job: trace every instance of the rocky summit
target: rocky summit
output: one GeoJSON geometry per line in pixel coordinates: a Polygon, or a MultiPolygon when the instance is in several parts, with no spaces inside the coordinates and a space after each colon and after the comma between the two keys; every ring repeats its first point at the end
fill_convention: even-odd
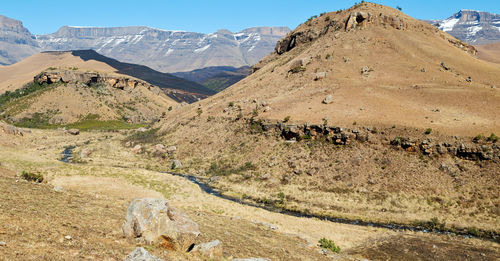
{"type": "Polygon", "coordinates": [[[0,15],[0,65],[6,65],[14,63],[31,55],[39,51],[38,44],[35,37],[23,26],[22,22],[0,15]]]}

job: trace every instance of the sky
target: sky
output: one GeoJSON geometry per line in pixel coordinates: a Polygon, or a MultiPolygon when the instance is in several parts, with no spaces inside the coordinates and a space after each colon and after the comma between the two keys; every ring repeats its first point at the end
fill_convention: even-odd
{"type": "MultiPolygon", "coordinates": [[[[293,29],[313,15],[348,8],[358,1],[340,0],[172,0],[21,0],[0,0],[0,14],[14,19],[21,20],[26,28],[33,34],[46,34],[55,32],[62,26],[66,25],[77,26],[97,26],[104,27],[141,25],[169,30],[179,30],[206,33],[214,32],[220,29],[227,29],[233,32],[237,32],[248,27],[261,26],[286,26],[293,29]]],[[[420,19],[443,19],[447,18],[461,9],[469,9],[500,13],[500,0],[381,0],[376,3],[393,7],[400,6],[404,12],[413,17],[420,19]]]]}

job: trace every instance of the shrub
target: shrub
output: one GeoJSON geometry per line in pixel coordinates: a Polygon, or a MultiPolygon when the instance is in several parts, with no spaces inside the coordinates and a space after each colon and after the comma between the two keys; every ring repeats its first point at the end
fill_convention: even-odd
{"type": "Polygon", "coordinates": [[[489,141],[491,141],[495,143],[499,140],[499,137],[497,136],[493,133],[491,133],[491,135],[486,139],[489,141]]]}
{"type": "Polygon", "coordinates": [[[234,106],[234,102],[230,101],[232,102],[229,102],[228,107],[233,107],[234,106]]]}
{"type": "Polygon", "coordinates": [[[426,135],[428,135],[432,133],[432,129],[431,128],[427,128],[425,132],[426,135]]]}
{"type": "Polygon", "coordinates": [[[283,121],[285,123],[289,121],[291,117],[292,116],[286,116],[283,121]]]}
{"type": "Polygon", "coordinates": [[[402,7],[398,6],[397,7],[396,6],[397,10],[402,11],[402,7]]]}
{"type": "Polygon", "coordinates": [[[335,253],[340,253],[341,250],[340,247],[335,244],[333,240],[330,240],[325,238],[321,238],[319,241],[319,245],[321,248],[328,249],[335,253]]]}
{"type": "Polygon", "coordinates": [[[172,106],[169,106],[168,109],[168,111],[172,111],[173,107],[172,109],[172,106]]]}
{"type": "Polygon", "coordinates": [[[201,108],[199,108],[198,107],[197,112],[198,117],[200,117],[203,112],[201,108]]]}
{"type": "Polygon", "coordinates": [[[479,134],[477,135],[473,138],[474,143],[475,142],[477,142],[481,140],[484,136],[481,134],[479,134]]]}
{"type": "Polygon", "coordinates": [[[44,179],[42,175],[40,174],[33,173],[25,171],[23,171],[21,175],[22,178],[28,181],[30,181],[39,183],[43,182],[44,179]]]}
{"type": "Polygon", "coordinates": [[[252,112],[252,116],[257,117],[259,113],[258,114],[258,110],[256,107],[252,112]]]}

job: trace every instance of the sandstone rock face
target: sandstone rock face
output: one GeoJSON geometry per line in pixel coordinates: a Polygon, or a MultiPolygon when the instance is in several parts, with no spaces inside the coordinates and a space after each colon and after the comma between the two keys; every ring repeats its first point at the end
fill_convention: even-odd
{"type": "Polygon", "coordinates": [[[363,28],[367,26],[366,25],[370,16],[368,13],[364,12],[355,12],[350,15],[346,24],[346,31],[359,27],[363,28]]]}
{"type": "Polygon", "coordinates": [[[143,199],[134,199],[129,206],[127,212],[125,220],[122,229],[125,236],[130,237],[139,238],[150,244],[157,244],[168,249],[185,251],[191,247],[194,243],[196,238],[200,233],[197,224],[184,214],[169,206],[167,201],[163,199],[141,198],[143,199]]]}
{"type": "Polygon", "coordinates": [[[197,245],[193,248],[191,252],[197,252],[201,254],[206,257],[212,258],[217,257],[221,257],[222,255],[222,246],[219,240],[215,240],[213,241],[197,245]]]}
{"type": "Polygon", "coordinates": [[[162,261],[164,260],[157,257],[152,255],[148,252],[148,251],[141,247],[138,247],[125,258],[124,261],[162,261]]]}
{"type": "Polygon", "coordinates": [[[104,84],[119,89],[132,89],[137,87],[141,87],[150,89],[154,86],[146,82],[131,78],[125,77],[120,77],[114,76],[104,75],[94,72],[84,72],[76,70],[52,69],[53,70],[48,70],[44,71],[34,77],[34,82],[41,84],[51,84],[60,82],[65,83],[83,84],[88,86],[92,86],[98,84],[104,84]]]}

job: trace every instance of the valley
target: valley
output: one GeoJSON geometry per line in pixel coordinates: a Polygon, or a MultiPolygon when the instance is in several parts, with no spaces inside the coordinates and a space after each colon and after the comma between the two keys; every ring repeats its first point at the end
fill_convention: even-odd
{"type": "Polygon", "coordinates": [[[226,29],[209,34],[162,30],[143,26],[113,27],[87,27],[65,26],[53,34],[33,36],[20,22],[0,15],[0,37],[0,51],[0,107],[0,260],[318,260],[500,260],[500,114],[500,55],[496,34],[498,15],[464,9],[445,20],[418,20],[395,8],[364,1],[349,8],[315,15],[292,30],[285,27],[253,27],[234,34],[226,29]],[[5,44],[19,52],[15,59],[5,44]],[[23,38],[23,48],[12,47],[23,38]],[[482,27],[471,34],[471,25],[482,27]]]}

